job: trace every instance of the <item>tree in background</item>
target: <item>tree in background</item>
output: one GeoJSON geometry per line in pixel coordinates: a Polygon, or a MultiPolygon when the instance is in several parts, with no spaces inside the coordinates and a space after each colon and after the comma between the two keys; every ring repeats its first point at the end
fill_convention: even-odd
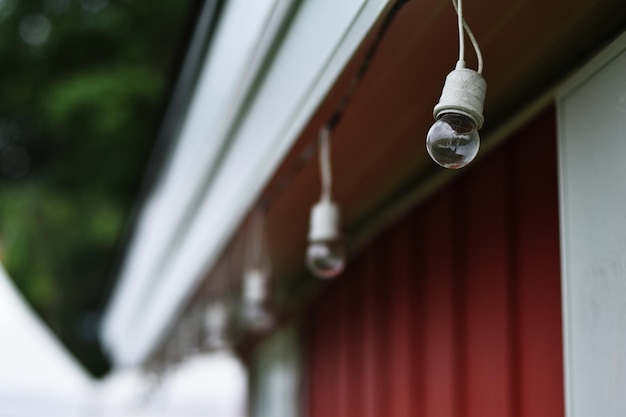
{"type": "Polygon", "coordinates": [[[190,21],[191,1],[107,0],[0,0],[0,258],[21,291],[58,336],[94,374],[99,375],[107,371],[107,363],[100,351],[96,336],[99,319],[106,295],[115,255],[156,133],[178,50],[183,47],[183,36],[190,21]]]}

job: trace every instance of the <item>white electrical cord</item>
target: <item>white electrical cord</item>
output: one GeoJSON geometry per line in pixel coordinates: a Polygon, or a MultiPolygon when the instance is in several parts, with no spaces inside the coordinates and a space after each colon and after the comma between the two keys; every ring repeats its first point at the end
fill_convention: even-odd
{"type": "Polygon", "coordinates": [[[463,22],[464,22],[462,4],[462,0],[452,0],[455,10],[457,14],[458,27],[459,45],[459,56],[457,64],[457,68],[465,68],[465,43],[463,27],[464,27],[463,22]]]}
{"type": "Polygon", "coordinates": [[[463,17],[462,0],[452,0],[452,2],[458,17],[459,43],[459,60],[457,64],[457,68],[465,68],[465,62],[464,58],[465,54],[465,46],[463,29],[465,30],[472,44],[476,54],[478,63],[477,73],[482,74],[483,68],[483,61],[482,54],[475,37],[469,26],[463,17]]]}
{"type": "Polygon", "coordinates": [[[252,227],[252,261],[254,267],[260,268],[262,263],[263,240],[264,226],[264,212],[260,207],[254,215],[252,227]]]}
{"type": "Polygon", "coordinates": [[[321,183],[322,187],[321,196],[321,201],[331,201],[332,195],[332,179],[330,149],[330,130],[327,125],[321,129],[319,139],[319,157],[320,167],[321,183]]]}
{"type": "MultiPolygon", "coordinates": [[[[245,257],[246,263],[246,268],[251,269],[262,269],[264,261],[263,252],[265,244],[265,209],[262,207],[258,207],[252,215],[250,222],[249,230],[247,234],[247,240],[245,257]]],[[[268,274],[270,266],[266,265],[267,269],[268,274]]]]}

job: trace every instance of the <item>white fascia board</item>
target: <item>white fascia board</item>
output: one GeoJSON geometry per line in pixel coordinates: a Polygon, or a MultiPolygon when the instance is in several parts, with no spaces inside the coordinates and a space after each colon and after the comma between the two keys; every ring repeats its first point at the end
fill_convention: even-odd
{"type": "MultiPolygon", "coordinates": [[[[189,296],[197,287],[262,189],[278,166],[357,48],[382,12],[389,0],[355,0],[338,2],[334,0],[315,0],[301,3],[269,69],[253,100],[232,131],[229,147],[218,161],[219,167],[214,172],[203,193],[193,195],[199,198],[193,215],[184,231],[176,230],[179,240],[162,244],[168,251],[166,262],[145,258],[143,262],[158,262],[158,269],[144,279],[152,288],[135,297],[136,301],[141,297],[140,308],[128,309],[118,316],[116,322],[108,319],[109,335],[108,344],[117,363],[131,365],[143,362],[163,337],[189,296]],[[115,332],[115,326],[123,326],[123,331],[115,332]]],[[[162,234],[155,231],[154,238],[163,239],[162,234]]]]}
{"type": "Polygon", "coordinates": [[[179,231],[184,228],[188,212],[203,189],[204,183],[219,156],[232,122],[241,106],[256,72],[260,69],[258,54],[265,49],[263,43],[268,33],[278,30],[268,25],[276,20],[273,16],[277,2],[272,0],[247,1],[239,0],[229,2],[217,29],[212,48],[207,56],[172,156],[160,174],[160,178],[141,211],[134,235],[113,296],[105,316],[103,331],[104,342],[114,354],[118,341],[126,338],[137,312],[149,298],[150,291],[160,274],[159,269],[169,258],[172,245],[176,245],[179,231]]]}

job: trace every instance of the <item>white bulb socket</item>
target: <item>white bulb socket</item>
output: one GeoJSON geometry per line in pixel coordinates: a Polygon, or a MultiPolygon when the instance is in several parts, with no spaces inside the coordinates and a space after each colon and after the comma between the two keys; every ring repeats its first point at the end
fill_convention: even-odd
{"type": "Polygon", "coordinates": [[[341,238],[340,227],[340,214],[339,207],[331,201],[326,200],[322,200],[314,205],[311,212],[309,235],[308,237],[310,242],[329,241],[341,238]]]}
{"type": "Polygon", "coordinates": [[[484,122],[483,109],[487,85],[483,77],[477,72],[471,69],[465,68],[458,68],[448,73],[439,102],[434,108],[433,113],[434,118],[437,119],[444,114],[454,113],[464,115],[471,119],[475,124],[477,129],[481,128],[484,122]]]}
{"type": "Polygon", "coordinates": [[[259,303],[265,300],[267,295],[267,290],[266,286],[267,276],[263,271],[258,268],[247,270],[245,275],[243,297],[245,302],[250,303],[259,303]]]}
{"type": "Polygon", "coordinates": [[[221,331],[226,328],[227,320],[227,314],[226,307],[220,303],[221,304],[214,304],[208,307],[204,317],[204,324],[207,331],[212,332],[217,332],[221,331]]]}

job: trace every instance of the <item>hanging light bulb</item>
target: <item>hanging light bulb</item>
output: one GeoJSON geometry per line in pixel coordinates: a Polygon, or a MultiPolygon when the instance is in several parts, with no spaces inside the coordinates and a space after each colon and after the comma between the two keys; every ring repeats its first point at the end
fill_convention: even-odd
{"type": "Polygon", "coordinates": [[[457,169],[467,166],[477,155],[480,145],[480,138],[478,132],[484,123],[483,108],[486,92],[486,83],[482,75],[482,56],[474,36],[463,18],[462,0],[452,0],[458,15],[459,39],[459,59],[455,69],[447,76],[439,102],[434,108],[433,113],[435,120],[427,135],[426,145],[428,153],[435,162],[441,166],[450,169],[457,169]],[[472,42],[478,58],[478,72],[465,67],[464,54],[464,28],[472,42]]]}
{"type": "Polygon", "coordinates": [[[340,231],[340,216],[339,207],[331,201],[331,186],[332,180],[330,164],[329,128],[325,126],[320,133],[320,168],[322,184],[322,195],[320,201],[312,208],[310,220],[309,243],[306,253],[306,263],[313,274],[320,278],[328,279],[338,276],[344,269],[346,256],[343,240],[340,231]]]}
{"type": "Polygon", "coordinates": [[[211,285],[207,288],[206,293],[202,298],[201,305],[203,305],[202,315],[201,319],[202,339],[201,347],[205,350],[213,351],[218,350],[230,349],[231,343],[231,322],[232,304],[229,266],[231,265],[230,260],[230,250],[225,261],[217,265],[211,280],[211,285]]]}
{"type": "Polygon", "coordinates": [[[267,289],[269,278],[261,269],[251,269],[246,272],[244,279],[242,316],[246,324],[251,330],[259,332],[265,332],[270,330],[274,325],[275,320],[273,315],[267,305],[267,289]]]}
{"type": "Polygon", "coordinates": [[[342,272],[345,266],[345,252],[343,240],[339,231],[339,210],[338,206],[330,201],[323,201],[317,203],[313,208],[311,213],[310,224],[309,245],[307,249],[307,264],[310,270],[317,276],[321,278],[334,278],[342,272]]]}
{"type": "Polygon", "coordinates": [[[241,316],[245,324],[250,330],[260,333],[264,333],[272,329],[275,323],[274,315],[269,306],[268,288],[271,272],[271,263],[267,254],[263,250],[265,245],[264,210],[260,207],[253,215],[249,230],[246,261],[247,265],[243,279],[242,305],[241,316]]]}
{"type": "Polygon", "coordinates": [[[228,312],[225,303],[218,301],[207,306],[204,317],[205,341],[205,347],[211,350],[221,349],[228,346],[227,330],[228,324],[228,312]]]}

